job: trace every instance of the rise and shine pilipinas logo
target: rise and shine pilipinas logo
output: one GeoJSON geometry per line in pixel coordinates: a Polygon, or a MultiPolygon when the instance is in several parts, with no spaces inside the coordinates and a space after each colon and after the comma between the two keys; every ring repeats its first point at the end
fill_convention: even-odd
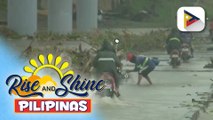
{"type": "Polygon", "coordinates": [[[21,76],[17,74],[10,75],[6,80],[6,84],[9,88],[8,92],[10,95],[14,95],[19,97],[14,100],[14,109],[16,113],[38,113],[42,112],[47,113],[90,113],[92,108],[91,99],[83,98],[89,95],[88,91],[93,91],[95,90],[100,91],[104,89],[104,80],[95,81],[97,80],[90,80],[86,79],[82,80],[79,74],[75,75],[73,70],[69,70],[69,62],[62,62],[62,57],[58,56],[55,59],[52,54],[48,54],[46,59],[44,55],[39,55],[38,60],[32,59],[29,62],[32,67],[26,66],[24,67],[24,71],[31,74],[28,76],[21,76]],[[57,75],[60,79],[53,78],[54,75],[47,75],[39,76],[38,73],[43,70],[50,70],[48,69],[54,70],[57,75]],[[45,98],[45,95],[49,94],[54,94],[55,98],[45,98]],[[81,98],[64,98],[70,94],[81,98]]]}

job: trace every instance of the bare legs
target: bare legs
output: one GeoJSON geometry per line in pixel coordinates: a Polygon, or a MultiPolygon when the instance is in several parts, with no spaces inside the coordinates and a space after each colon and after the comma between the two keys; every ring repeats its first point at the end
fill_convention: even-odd
{"type": "Polygon", "coordinates": [[[145,77],[147,81],[148,81],[151,86],[152,84],[150,77],[148,75],[145,77]]]}
{"type": "Polygon", "coordinates": [[[137,85],[140,85],[140,83],[142,79],[143,76],[139,74],[138,75],[138,80],[137,85]]]}
{"type": "Polygon", "coordinates": [[[151,86],[152,84],[150,77],[148,75],[145,77],[139,74],[138,75],[138,80],[137,85],[140,85],[140,83],[143,77],[146,78],[146,79],[149,83],[151,86]]]}

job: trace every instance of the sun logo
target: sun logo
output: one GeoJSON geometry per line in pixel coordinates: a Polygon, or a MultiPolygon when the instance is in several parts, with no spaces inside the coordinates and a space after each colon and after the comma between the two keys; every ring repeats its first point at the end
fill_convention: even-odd
{"type": "Polygon", "coordinates": [[[34,69],[30,68],[32,67],[26,66],[24,67],[24,71],[28,73],[32,73],[30,77],[24,76],[22,76],[23,86],[27,87],[26,88],[25,90],[21,89],[24,87],[20,86],[19,86],[16,88],[17,92],[13,90],[12,93],[16,95],[18,91],[19,95],[26,95],[31,94],[35,91],[33,91],[28,88],[30,86],[24,86],[28,83],[26,82],[34,83],[35,81],[39,81],[39,87],[37,87],[36,92],[41,92],[44,94],[48,93],[52,93],[53,91],[50,90],[50,87],[55,89],[56,85],[57,87],[57,82],[52,79],[51,75],[45,75],[41,77],[37,73],[43,69],[50,68],[57,72],[61,80],[64,76],[65,76],[69,74],[74,74],[74,72],[73,70],[69,70],[64,73],[64,75],[62,71],[68,68],[69,67],[69,63],[67,62],[62,62],[62,57],[60,56],[56,57],[55,61],[52,54],[48,54],[48,55],[45,61],[45,57],[42,54],[38,56],[39,65],[35,59],[30,59],[29,63],[34,69]],[[48,90],[49,88],[49,92],[48,90]]]}
{"type": "Polygon", "coordinates": [[[40,63],[40,65],[39,67],[35,59],[31,59],[30,62],[30,63],[35,69],[30,68],[32,67],[26,66],[24,67],[24,71],[28,73],[32,73],[32,75],[37,75],[37,73],[41,70],[46,68],[50,68],[56,71],[58,74],[61,80],[65,75],[71,74],[74,74],[74,71],[72,70],[70,70],[63,74],[62,70],[63,70],[69,67],[69,63],[67,62],[63,62],[60,67],[58,67],[60,64],[62,60],[62,57],[60,56],[56,57],[55,61],[53,61],[53,56],[52,54],[48,54],[47,58],[47,62],[45,64],[45,59],[44,54],[43,56],[42,54],[38,56],[38,59],[40,63]]]}

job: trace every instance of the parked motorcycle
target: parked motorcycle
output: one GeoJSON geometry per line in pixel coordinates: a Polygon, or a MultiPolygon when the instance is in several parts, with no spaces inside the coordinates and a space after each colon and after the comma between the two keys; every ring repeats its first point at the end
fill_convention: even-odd
{"type": "Polygon", "coordinates": [[[118,74],[119,74],[122,80],[122,82],[127,82],[129,77],[128,73],[127,72],[122,70],[119,68],[118,70],[118,74]]]}

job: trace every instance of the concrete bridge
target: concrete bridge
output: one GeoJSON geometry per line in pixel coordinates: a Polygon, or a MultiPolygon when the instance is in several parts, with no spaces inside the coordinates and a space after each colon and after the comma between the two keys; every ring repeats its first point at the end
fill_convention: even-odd
{"type": "MultiPolygon", "coordinates": [[[[8,9],[7,18],[8,28],[9,28],[20,34],[25,35],[32,35],[36,33],[37,31],[37,15],[37,5],[38,1],[36,0],[8,0],[8,4],[7,9],[8,9]]],[[[73,0],[48,0],[47,6],[48,8],[48,18],[47,31],[50,32],[62,34],[72,33],[73,29],[73,0]]],[[[76,30],[80,32],[87,32],[93,30],[97,28],[97,17],[98,9],[98,0],[76,0],[76,30]]]]}

